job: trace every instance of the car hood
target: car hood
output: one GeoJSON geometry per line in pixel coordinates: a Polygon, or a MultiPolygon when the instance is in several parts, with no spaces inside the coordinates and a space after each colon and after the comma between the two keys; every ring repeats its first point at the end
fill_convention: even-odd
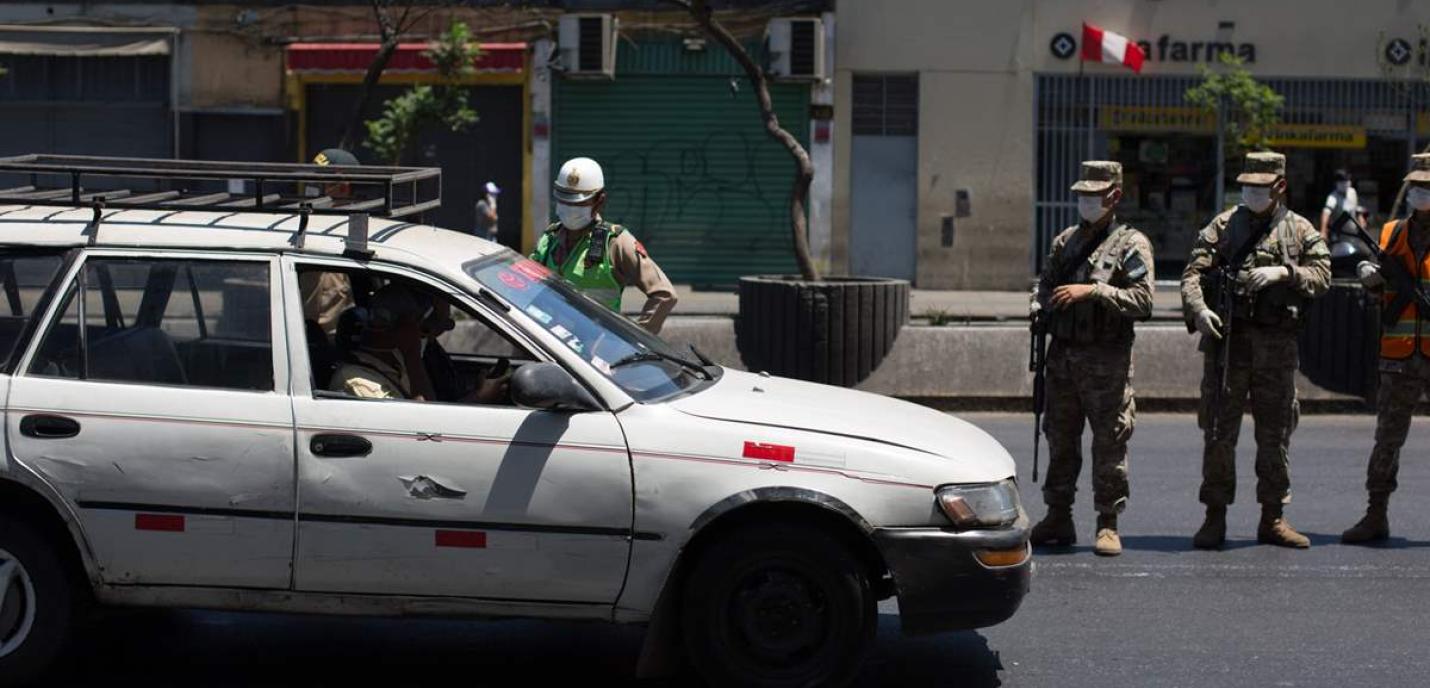
{"type": "Polygon", "coordinates": [[[907,448],[951,459],[989,462],[988,467],[1000,478],[1012,475],[1014,464],[1006,449],[988,434],[970,423],[923,406],[861,391],[726,369],[721,379],[707,390],[671,402],[672,406],[682,412],[703,418],[809,431],[848,437],[907,448]]]}

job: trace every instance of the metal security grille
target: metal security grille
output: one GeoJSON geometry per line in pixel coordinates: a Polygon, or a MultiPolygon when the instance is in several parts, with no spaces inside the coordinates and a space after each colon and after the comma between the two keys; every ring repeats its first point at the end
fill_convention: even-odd
{"type": "MultiPolygon", "coordinates": [[[[1081,76],[1073,74],[1037,75],[1035,87],[1035,180],[1033,272],[1040,271],[1055,233],[1077,221],[1075,197],[1067,190],[1076,178],[1080,160],[1106,157],[1104,137],[1099,136],[1099,109],[1105,107],[1189,108],[1182,94],[1198,82],[1198,77],[1081,76]]],[[[1430,84],[1382,80],[1270,78],[1262,80],[1285,98],[1282,120],[1285,124],[1352,125],[1365,128],[1367,135],[1403,138],[1405,160],[1417,147],[1417,116],[1430,107],[1430,84]]]]}
{"type": "Polygon", "coordinates": [[[853,79],[853,95],[852,126],[854,135],[899,136],[916,136],[918,124],[918,75],[855,75],[853,79]]]}

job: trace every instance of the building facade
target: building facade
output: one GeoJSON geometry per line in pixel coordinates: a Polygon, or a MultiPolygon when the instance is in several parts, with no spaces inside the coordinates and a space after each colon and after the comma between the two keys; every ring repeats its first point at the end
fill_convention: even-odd
{"type": "MultiPolygon", "coordinates": [[[[982,3],[885,0],[840,3],[836,73],[834,223],[829,259],[834,268],[895,270],[926,288],[1014,289],[1024,287],[1039,266],[1052,235],[1076,220],[1075,200],[1068,190],[1080,159],[1101,158],[1123,161],[1127,188],[1120,215],[1146,230],[1156,246],[1161,277],[1170,278],[1185,260],[1194,234],[1220,207],[1235,200],[1236,186],[1228,180],[1225,197],[1217,199],[1216,122],[1188,105],[1183,95],[1223,51],[1240,57],[1249,71],[1284,97],[1283,125],[1272,134],[1272,146],[1287,153],[1291,207],[1316,220],[1338,167],[1350,170],[1362,203],[1374,217],[1389,212],[1410,154],[1430,141],[1430,58],[1427,54],[1430,4],[1369,0],[1351,5],[1330,0],[1269,0],[1253,3],[1105,0],[1078,3],[1035,0],[982,3]],[[1142,46],[1148,55],[1140,75],[1121,67],[1078,61],[1083,22],[1125,35],[1142,46]],[[906,258],[890,264],[880,251],[898,251],[906,258]]],[[[1235,177],[1234,160],[1223,173],[1235,177]]]]}

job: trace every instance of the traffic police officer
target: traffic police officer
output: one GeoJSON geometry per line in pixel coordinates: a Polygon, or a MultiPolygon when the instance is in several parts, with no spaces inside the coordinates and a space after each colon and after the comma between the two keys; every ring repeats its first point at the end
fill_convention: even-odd
{"type": "Polygon", "coordinates": [[[1128,499],[1127,442],[1133,433],[1135,417],[1132,352],[1134,321],[1149,318],[1152,312],[1154,283],[1152,246],[1144,234],[1118,220],[1113,212],[1123,192],[1121,163],[1106,161],[1082,162],[1080,178],[1070,189],[1078,194],[1079,224],[1066,229],[1053,240],[1051,253],[1033,294],[1032,307],[1037,322],[1045,323],[1052,338],[1046,368],[1049,394],[1044,429],[1051,453],[1043,495],[1049,513],[1032,529],[1031,543],[1069,545],[1077,540],[1070,514],[1082,462],[1081,440],[1084,423],[1091,425],[1094,505],[1098,515],[1094,552],[1108,557],[1120,554],[1122,549],[1116,522],[1128,499]]]}
{"type": "Polygon", "coordinates": [[[1316,226],[1286,207],[1285,155],[1272,152],[1252,152],[1245,156],[1243,173],[1236,178],[1242,189],[1242,204],[1218,215],[1199,233],[1182,276],[1181,289],[1189,331],[1201,332],[1201,349],[1205,354],[1199,423],[1204,432],[1203,479],[1199,498],[1206,506],[1206,519],[1192,540],[1195,547],[1219,549],[1225,541],[1226,509],[1235,494],[1235,450],[1244,408],[1249,397],[1255,427],[1257,495],[1262,511],[1257,538],[1262,543],[1299,548],[1309,547],[1309,539],[1294,530],[1283,518],[1283,507],[1290,499],[1288,446],[1299,415],[1294,382],[1299,360],[1297,342],[1301,314],[1307,301],[1326,292],[1330,278],[1329,252],[1316,226]],[[1224,265],[1235,271],[1229,287],[1234,295],[1232,313],[1218,315],[1209,304],[1201,279],[1224,265]],[[1222,381],[1218,352],[1227,314],[1233,320],[1227,353],[1226,387],[1214,407],[1222,381]]]}
{"type": "Polygon", "coordinates": [[[569,160],[561,166],[554,184],[554,193],[558,222],[551,225],[540,239],[531,258],[556,272],[578,289],[615,311],[620,312],[622,292],[626,286],[638,287],[648,299],[635,321],[650,332],[657,333],[678,299],[674,288],[663,272],[626,228],[603,220],[600,213],[606,201],[603,170],[595,160],[582,157],[569,160]]]}
{"type": "MultiPolygon", "coordinates": [[[[1342,534],[1342,542],[1363,543],[1387,540],[1389,536],[1388,499],[1397,486],[1400,451],[1406,440],[1415,406],[1430,381],[1430,313],[1422,312],[1415,299],[1396,292],[1405,285],[1387,285],[1377,265],[1364,261],[1357,267],[1362,283],[1370,289],[1384,289],[1383,302],[1388,309],[1403,303],[1394,325],[1384,326],[1380,342],[1380,367],[1375,444],[1369,459],[1366,486],[1370,498],[1366,516],[1342,534]]],[[[1404,180],[1411,185],[1406,198],[1414,213],[1409,219],[1389,222],[1381,230],[1379,241],[1387,260],[1400,260],[1409,275],[1430,276],[1430,153],[1413,156],[1411,171],[1404,180]]]]}

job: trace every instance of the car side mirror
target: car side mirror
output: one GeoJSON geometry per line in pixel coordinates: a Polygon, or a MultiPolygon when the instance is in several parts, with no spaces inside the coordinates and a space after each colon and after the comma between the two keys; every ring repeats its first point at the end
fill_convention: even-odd
{"type": "Polygon", "coordinates": [[[552,411],[568,411],[572,412],[599,411],[601,407],[597,400],[562,367],[554,363],[543,362],[522,365],[511,375],[510,390],[512,400],[521,407],[552,411]]]}

